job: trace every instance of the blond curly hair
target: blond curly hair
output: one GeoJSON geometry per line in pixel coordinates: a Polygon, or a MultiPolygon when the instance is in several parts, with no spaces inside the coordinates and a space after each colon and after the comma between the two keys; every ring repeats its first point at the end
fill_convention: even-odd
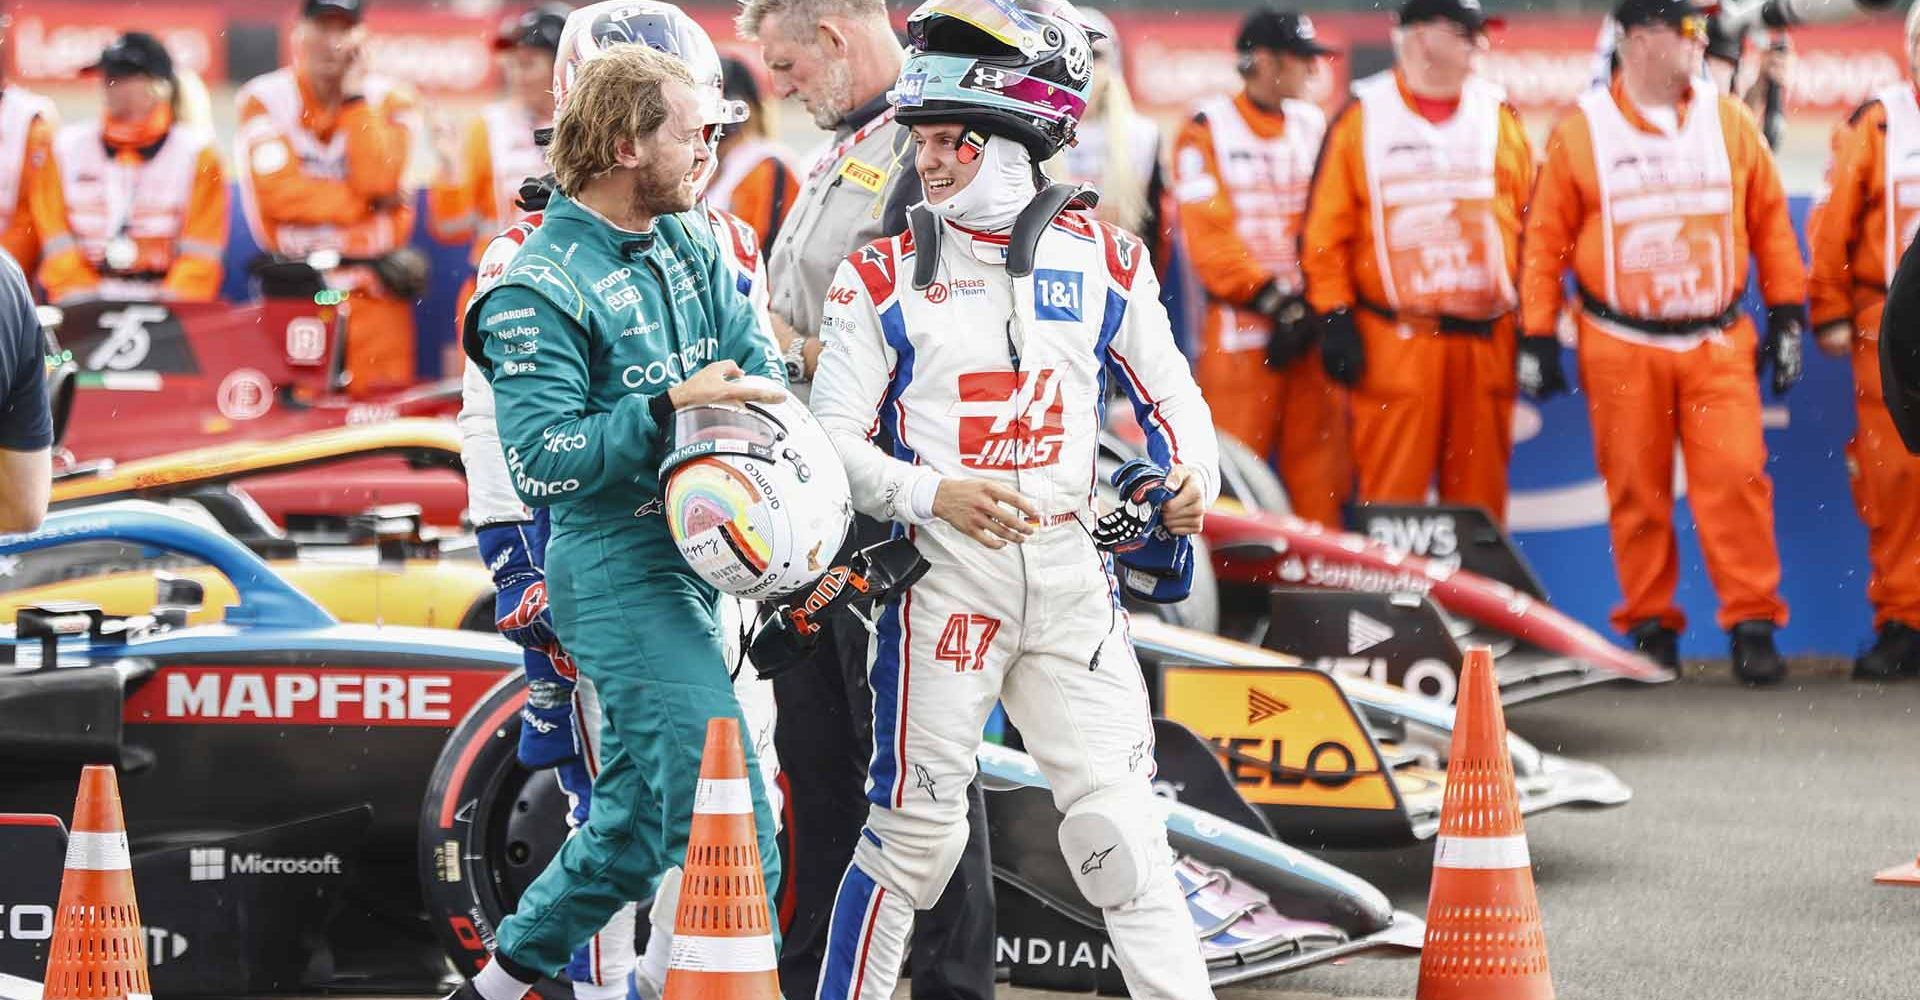
{"type": "Polygon", "coordinates": [[[695,83],[682,61],[637,43],[613,46],[584,64],[557,115],[548,154],[560,190],[571,195],[618,165],[618,143],[622,140],[641,140],[653,134],[665,121],[669,110],[662,90],[670,80],[691,88],[695,83]]]}

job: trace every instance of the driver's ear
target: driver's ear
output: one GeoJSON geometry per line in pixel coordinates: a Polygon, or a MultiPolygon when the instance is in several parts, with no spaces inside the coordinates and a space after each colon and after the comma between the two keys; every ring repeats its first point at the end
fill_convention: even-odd
{"type": "Polygon", "coordinates": [[[622,168],[634,168],[640,166],[641,158],[638,148],[639,144],[636,139],[629,137],[616,140],[615,155],[615,163],[622,168]]]}

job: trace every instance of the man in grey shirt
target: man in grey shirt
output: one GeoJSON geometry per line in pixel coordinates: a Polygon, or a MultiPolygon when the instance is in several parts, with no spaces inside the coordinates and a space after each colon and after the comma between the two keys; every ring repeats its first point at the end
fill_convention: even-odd
{"type": "Polygon", "coordinates": [[[736,22],[742,36],[759,42],[776,98],[798,97],[818,127],[833,131],[832,139],[803,175],[801,191],[768,255],[774,324],[784,350],[805,353],[804,376],[812,372],[825,293],[843,257],[873,240],[905,231],[906,209],[921,199],[908,133],[895,125],[886,96],[905,57],[880,0],[747,0],[736,22]],[[794,338],[805,338],[810,344],[796,346],[794,338]]]}
{"type": "Polygon", "coordinates": [[[45,340],[26,278],[12,257],[0,250],[0,532],[33,531],[44,517],[50,492],[51,449],[54,437],[46,384],[45,340]]]}
{"type": "MultiPolygon", "coordinates": [[[[746,0],[736,23],[740,36],[758,41],[777,98],[798,97],[819,127],[834,131],[829,147],[806,169],[800,194],[769,254],[771,313],[791,381],[802,391],[815,363],[825,295],[844,257],[876,239],[906,231],[906,208],[922,199],[909,133],[895,124],[886,97],[905,59],[882,0],[746,0]]],[[[865,778],[871,751],[871,703],[866,676],[868,635],[857,622],[831,622],[815,656],[775,677],[776,745],[790,789],[788,877],[793,916],[784,936],[779,972],[787,997],[814,997],[835,895],[866,816],[865,778]]],[[[958,868],[939,902],[917,920],[909,959],[914,1000],[989,1000],[994,994],[994,903],[983,806],[977,781],[969,790],[969,841],[958,868]]],[[[886,526],[861,518],[853,545],[871,544],[886,537],[886,526]]]]}

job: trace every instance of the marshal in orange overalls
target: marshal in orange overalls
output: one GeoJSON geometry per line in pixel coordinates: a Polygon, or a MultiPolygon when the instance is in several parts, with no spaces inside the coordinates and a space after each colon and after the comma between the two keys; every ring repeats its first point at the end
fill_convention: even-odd
{"type": "Polygon", "coordinates": [[[1762,294],[1768,305],[1798,305],[1806,294],[1806,279],[1779,178],[1764,141],[1745,106],[1698,88],[1678,108],[1676,132],[1668,135],[1634,108],[1617,81],[1611,89],[1590,91],[1553,132],[1527,221],[1522,279],[1524,329],[1532,336],[1552,336],[1562,305],[1562,277],[1570,262],[1581,290],[1578,359],[1593,426],[1597,463],[1607,488],[1614,555],[1625,600],[1611,618],[1622,633],[1650,620],[1678,632],[1686,622],[1674,599],[1679,567],[1673,527],[1675,447],[1684,455],[1689,495],[1709,576],[1721,601],[1717,619],[1723,630],[1750,619],[1785,625],[1788,611],[1778,592],[1780,575],[1756,370],[1756,332],[1752,321],[1735,307],[1746,285],[1749,256],[1757,261],[1762,294]]]}
{"type": "MultiPolygon", "coordinates": [[[[374,77],[365,82],[364,97],[339,106],[322,105],[295,68],[283,68],[250,80],[237,94],[240,121],[236,157],[247,220],[257,243],[267,251],[300,258],[317,250],[333,250],[347,258],[376,258],[406,245],[414,222],[413,190],[405,183],[415,108],[409,94],[374,77]]],[[[335,276],[351,289],[346,367],[352,375],[351,392],[357,396],[411,385],[416,377],[413,302],[390,295],[369,267],[352,267],[335,276]]]]}
{"type": "Polygon", "coordinates": [[[1351,490],[1343,389],[1326,377],[1316,349],[1277,371],[1267,365],[1267,349],[1272,323],[1248,305],[1270,280],[1284,292],[1298,294],[1303,287],[1298,248],[1309,183],[1326,127],[1321,109],[1303,101],[1288,101],[1275,113],[1258,108],[1243,94],[1204,101],[1175,140],[1175,191],[1180,203],[1179,219],[1191,263],[1208,296],[1196,377],[1213,411],[1216,426],[1277,466],[1295,514],[1335,526],[1351,490]]]}
{"type": "Polygon", "coordinates": [[[1300,255],[1308,301],[1318,314],[1350,309],[1365,350],[1365,369],[1350,395],[1352,449],[1360,501],[1423,503],[1435,486],[1440,501],[1480,506],[1501,522],[1506,515],[1515,377],[1514,307],[1520,228],[1534,172],[1526,132],[1496,86],[1470,77],[1456,109],[1437,123],[1415,110],[1415,100],[1396,72],[1368,77],[1353,86],[1356,99],[1332,122],[1310,194],[1300,255]]]}
{"type": "Polygon", "coordinates": [[[1882,391],[1878,340],[1888,281],[1920,223],[1920,107],[1912,84],[1905,82],[1887,88],[1856,111],[1834,134],[1827,199],[1810,231],[1812,264],[1809,288],[1811,317],[1815,329],[1851,323],[1857,429],[1846,454],[1856,507],[1867,528],[1871,571],[1867,591],[1878,629],[1895,622],[1920,630],[1920,459],[1907,453],[1889,415],[1882,391]]]}

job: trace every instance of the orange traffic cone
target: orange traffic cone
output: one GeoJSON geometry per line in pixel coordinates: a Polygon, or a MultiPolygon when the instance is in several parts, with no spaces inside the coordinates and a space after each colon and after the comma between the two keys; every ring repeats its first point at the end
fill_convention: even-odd
{"type": "Polygon", "coordinates": [[[110,766],[96,765],[84,767],[77,798],[42,996],[44,1000],[151,1000],[144,936],[136,904],[129,850],[115,772],[110,766]]]}
{"type": "Polygon", "coordinates": [[[1889,868],[1877,873],[1874,878],[1875,884],[1920,886],[1920,858],[1915,861],[1889,868]]]}
{"type": "Polygon", "coordinates": [[[738,722],[732,718],[715,718],[709,722],[680,893],[664,994],[665,1000],[779,1000],[775,947],[755,827],[751,793],[738,722]]]}
{"type": "Polygon", "coordinates": [[[1417,992],[1417,1000],[1553,1000],[1543,924],[1536,899],[1502,711],[1488,648],[1477,647],[1467,650],[1461,680],[1437,844],[1417,992]]]}

